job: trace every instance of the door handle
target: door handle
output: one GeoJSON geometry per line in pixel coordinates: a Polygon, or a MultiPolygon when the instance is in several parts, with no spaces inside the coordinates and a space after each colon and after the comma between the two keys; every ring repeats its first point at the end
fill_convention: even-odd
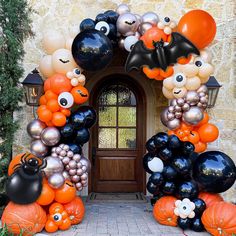
{"type": "Polygon", "coordinates": [[[92,165],[94,166],[95,165],[96,155],[96,147],[92,147],[92,165]]]}

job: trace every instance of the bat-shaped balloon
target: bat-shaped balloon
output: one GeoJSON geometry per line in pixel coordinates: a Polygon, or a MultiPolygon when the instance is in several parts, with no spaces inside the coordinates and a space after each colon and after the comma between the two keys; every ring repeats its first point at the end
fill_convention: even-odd
{"type": "Polygon", "coordinates": [[[160,68],[165,71],[169,65],[176,63],[178,58],[183,57],[188,57],[189,54],[195,54],[199,55],[200,53],[199,51],[190,41],[180,34],[176,32],[171,33],[171,42],[165,46],[163,40],[158,42],[153,41],[153,45],[156,49],[149,49],[145,46],[143,41],[141,40],[136,43],[131,51],[128,56],[125,67],[126,71],[128,72],[134,68],[139,69],[140,67],[147,66],[151,69],[156,68],[160,68]]]}

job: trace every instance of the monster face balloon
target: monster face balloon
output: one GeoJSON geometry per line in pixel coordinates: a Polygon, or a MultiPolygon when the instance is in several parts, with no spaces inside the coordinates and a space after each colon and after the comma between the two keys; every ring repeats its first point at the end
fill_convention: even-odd
{"type": "Polygon", "coordinates": [[[132,35],[134,35],[138,28],[139,24],[140,23],[138,19],[134,14],[130,13],[125,13],[121,15],[120,15],[117,21],[117,29],[120,34],[126,37],[132,35]]]}

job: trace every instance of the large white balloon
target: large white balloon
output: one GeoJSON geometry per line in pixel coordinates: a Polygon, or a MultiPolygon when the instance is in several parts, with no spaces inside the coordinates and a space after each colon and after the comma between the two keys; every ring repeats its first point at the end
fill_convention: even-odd
{"type": "Polygon", "coordinates": [[[155,157],[150,161],[148,163],[148,168],[153,172],[162,172],[164,167],[163,161],[159,158],[155,157]]]}

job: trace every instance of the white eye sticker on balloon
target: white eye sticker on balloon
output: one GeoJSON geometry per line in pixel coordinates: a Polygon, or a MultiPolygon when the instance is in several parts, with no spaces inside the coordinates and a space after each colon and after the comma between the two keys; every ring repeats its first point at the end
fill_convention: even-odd
{"type": "Polygon", "coordinates": [[[196,58],[195,58],[194,62],[195,66],[200,67],[202,67],[204,65],[204,61],[199,57],[198,57],[196,58]]]}
{"type": "Polygon", "coordinates": [[[129,52],[131,51],[133,46],[137,43],[138,39],[136,36],[129,36],[125,38],[124,43],[124,48],[129,52]]]}
{"type": "Polygon", "coordinates": [[[95,29],[102,32],[106,35],[108,35],[110,31],[110,29],[109,24],[104,21],[102,21],[98,22],[95,26],[95,29]]]}
{"type": "Polygon", "coordinates": [[[174,75],[173,80],[173,84],[177,87],[183,87],[186,83],[186,78],[184,74],[182,73],[176,73],[178,74],[174,75]]]}
{"type": "Polygon", "coordinates": [[[74,103],[74,99],[71,93],[67,92],[64,92],[60,94],[58,98],[58,104],[63,108],[68,108],[72,107],[74,103]]]}
{"type": "Polygon", "coordinates": [[[53,220],[56,222],[60,221],[62,219],[62,215],[59,213],[57,213],[53,215],[53,220]]]}
{"type": "Polygon", "coordinates": [[[73,70],[73,73],[75,77],[79,77],[81,74],[81,73],[80,69],[76,68],[73,70]]]}

